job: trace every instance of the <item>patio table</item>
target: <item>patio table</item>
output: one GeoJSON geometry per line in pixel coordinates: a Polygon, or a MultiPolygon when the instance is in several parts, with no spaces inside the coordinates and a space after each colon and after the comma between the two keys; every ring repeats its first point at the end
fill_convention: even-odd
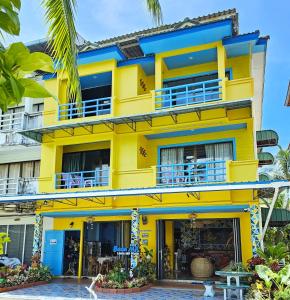
{"type": "Polygon", "coordinates": [[[231,299],[232,296],[235,295],[237,299],[243,300],[243,290],[248,288],[249,286],[240,283],[240,278],[254,275],[250,272],[240,271],[216,271],[215,274],[219,276],[227,277],[227,284],[222,284],[218,286],[224,290],[224,300],[231,299]],[[232,282],[232,277],[234,280],[233,284],[232,282]]]}

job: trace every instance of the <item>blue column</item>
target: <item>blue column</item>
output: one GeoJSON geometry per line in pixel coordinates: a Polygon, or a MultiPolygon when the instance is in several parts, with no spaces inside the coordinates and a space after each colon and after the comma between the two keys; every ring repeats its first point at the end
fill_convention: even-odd
{"type": "MultiPolygon", "coordinates": [[[[131,213],[131,246],[137,246],[139,249],[139,213],[137,209],[133,209],[131,213]]],[[[139,253],[131,253],[131,270],[132,270],[137,266],[139,257],[139,253]]]]}
{"type": "Polygon", "coordinates": [[[37,253],[41,254],[42,241],[43,223],[43,219],[42,215],[38,214],[36,214],[35,217],[34,231],[33,248],[33,256],[36,252],[37,253]]]}
{"type": "Polygon", "coordinates": [[[257,254],[257,249],[261,247],[260,239],[261,237],[260,226],[260,222],[259,224],[260,218],[259,209],[258,205],[250,205],[250,211],[251,229],[251,234],[252,248],[253,256],[256,256],[257,254]]]}

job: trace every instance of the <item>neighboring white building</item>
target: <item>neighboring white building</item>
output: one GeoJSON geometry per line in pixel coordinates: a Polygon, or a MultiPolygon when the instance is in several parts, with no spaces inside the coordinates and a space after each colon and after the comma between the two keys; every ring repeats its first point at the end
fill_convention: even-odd
{"type": "MultiPolygon", "coordinates": [[[[32,128],[41,127],[42,123],[43,99],[38,99],[24,98],[22,102],[17,106],[9,108],[5,113],[0,110],[0,195],[6,195],[29,194],[37,192],[37,178],[39,177],[40,161],[40,148],[39,144],[17,133],[18,130],[32,128]]],[[[23,203],[21,204],[0,204],[0,232],[7,232],[11,238],[12,242],[6,244],[5,249],[5,253],[10,257],[17,257],[23,263],[29,264],[32,255],[32,251],[34,227],[34,205],[23,203]]]]}

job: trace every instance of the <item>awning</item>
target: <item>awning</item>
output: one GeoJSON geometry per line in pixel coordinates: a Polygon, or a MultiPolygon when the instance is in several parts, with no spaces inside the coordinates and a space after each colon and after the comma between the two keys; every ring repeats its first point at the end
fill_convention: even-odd
{"type": "Polygon", "coordinates": [[[261,152],[259,153],[258,154],[259,166],[270,165],[272,165],[274,162],[274,158],[272,154],[268,152],[261,152]]]}
{"type": "Polygon", "coordinates": [[[260,147],[277,146],[279,138],[277,133],[273,130],[260,130],[262,131],[257,131],[256,134],[257,146],[260,147]]]}
{"type": "Polygon", "coordinates": [[[126,189],[104,190],[99,190],[75,192],[49,193],[44,193],[29,195],[20,195],[0,196],[0,203],[20,203],[25,202],[46,201],[50,201],[64,199],[76,199],[112,197],[134,196],[143,195],[147,196],[168,194],[177,193],[187,193],[212,192],[221,191],[244,190],[251,190],[274,189],[285,187],[290,187],[290,182],[285,180],[279,180],[275,181],[269,181],[265,182],[261,181],[247,182],[223,183],[219,184],[201,184],[189,186],[171,187],[162,187],[142,188],[126,189]]]}
{"type": "MultiPolygon", "coordinates": [[[[284,226],[290,223],[290,211],[286,209],[278,208],[274,208],[270,219],[269,226],[272,227],[277,227],[284,226]]],[[[262,215],[262,221],[264,224],[269,211],[269,208],[263,208],[261,209],[262,215]]]]}

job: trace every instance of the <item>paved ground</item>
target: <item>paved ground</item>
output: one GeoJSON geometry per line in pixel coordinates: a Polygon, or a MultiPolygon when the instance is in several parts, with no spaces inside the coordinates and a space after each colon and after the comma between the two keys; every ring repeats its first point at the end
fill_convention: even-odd
{"type": "MultiPolygon", "coordinates": [[[[76,281],[68,282],[60,282],[56,281],[48,284],[25,289],[21,289],[0,294],[0,299],[19,300],[19,299],[32,300],[67,300],[72,299],[79,300],[92,299],[85,288],[85,286],[89,284],[81,283],[77,283],[76,281]]],[[[135,300],[185,300],[195,300],[208,299],[202,296],[203,292],[202,290],[179,288],[172,288],[154,287],[144,292],[124,295],[98,294],[98,300],[128,300],[126,299],[135,300]]],[[[217,297],[210,299],[215,300],[221,300],[223,298],[220,292],[217,297]]]]}

